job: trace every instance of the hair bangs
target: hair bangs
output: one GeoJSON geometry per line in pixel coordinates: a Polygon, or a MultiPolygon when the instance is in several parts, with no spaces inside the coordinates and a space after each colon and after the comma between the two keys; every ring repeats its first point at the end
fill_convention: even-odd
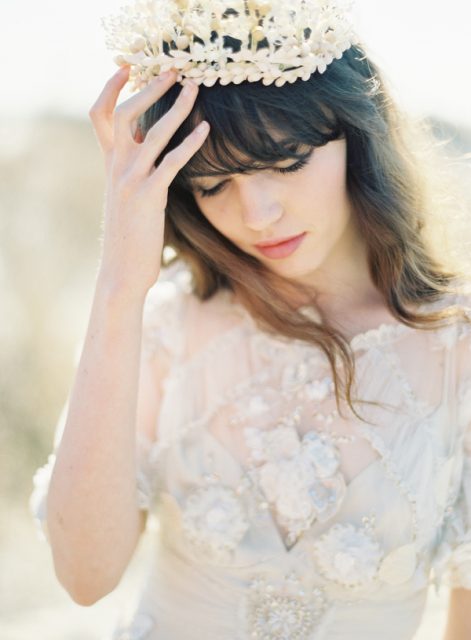
{"type": "MultiPolygon", "coordinates": [[[[197,99],[191,114],[181,125],[156,163],[156,167],[163,156],[182,142],[202,120],[206,120],[212,125],[207,139],[202,147],[179,172],[174,181],[175,186],[191,191],[191,179],[204,176],[227,175],[267,168],[280,161],[287,159],[305,159],[314,147],[322,146],[340,137],[342,133],[335,117],[313,95],[306,82],[299,81],[294,84],[283,87],[264,86],[259,83],[243,83],[239,85],[216,85],[211,88],[200,86],[197,99]],[[300,100],[310,102],[309,117],[303,119],[298,107],[300,100]]],[[[180,91],[180,87],[175,86],[144,114],[143,127],[145,132],[172,107],[180,91]]]]}

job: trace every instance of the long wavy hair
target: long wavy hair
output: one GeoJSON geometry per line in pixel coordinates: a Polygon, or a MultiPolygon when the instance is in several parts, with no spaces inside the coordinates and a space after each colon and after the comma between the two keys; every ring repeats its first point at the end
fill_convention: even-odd
{"type": "MultiPolygon", "coordinates": [[[[347,188],[356,221],[366,242],[371,277],[392,315],[401,322],[414,328],[431,329],[449,323],[460,313],[458,308],[448,306],[424,313],[422,303],[436,301],[451,291],[468,272],[453,244],[445,245],[443,231],[450,228],[450,216],[456,216],[458,199],[451,201],[450,190],[452,174],[443,171],[440,146],[426,121],[404,115],[392,99],[379,70],[367,55],[362,44],[350,48],[322,74],[314,73],[308,81],[300,80],[282,87],[266,86],[259,82],[201,87],[192,113],[178,130],[155,164],[169,151],[177,146],[203,118],[211,123],[211,131],[203,147],[178,174],[170,187],[166,213],[165,246],[172,248],[170,260],[165,250],[162,259],[163,268],[178,260],[184,261],[192,273],[194,293],[204,301],[222,288],[231,289],[263,330],[316,345],[325,353],[332,370],[337,408],[342,397],[358,418],[352,394],[356,364],[349,341],[330,325],[316,305],[316,291],[274,273],[254,257],[242,251],[213,227],[201,212],[193,196],[189,180],[198,175],[216,173],[239,173],[270,165],[283,159],[302,157],[301,149],[319,147],[344,136],[347,144],[347,188]],[[320,321],[315,321],[287,301],[300,296],[311,301],[320,321]]],[[[181,89],[177,84],[140,117],[138,124],[143,136],[173,105],[181,89]]]]}

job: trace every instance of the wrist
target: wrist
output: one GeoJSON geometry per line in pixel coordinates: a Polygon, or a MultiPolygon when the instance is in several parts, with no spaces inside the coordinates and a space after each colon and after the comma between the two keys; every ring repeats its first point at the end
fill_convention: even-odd
{"type": "Polygon", "coordinates": [[[102,266],[98,272],[96,280],[96,291],[98,295],[110,303],[123,304],[139,304],[143,305],[148,291],[147,287],[138,287],[135,283],[131,283],[124,277],[115,272],[111,272],[102,266]]]}

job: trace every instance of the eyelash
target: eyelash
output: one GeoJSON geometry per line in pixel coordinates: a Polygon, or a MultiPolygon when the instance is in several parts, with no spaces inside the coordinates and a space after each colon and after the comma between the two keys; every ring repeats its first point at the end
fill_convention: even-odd
{"type": "MultiPolygon", "coordinates": [[[[274,168],[273,170],[279,173],[284,174],[293,173],[298,171],[305,167],[309,163],[309,158],[303,159],[288,167],[282,168],[274,168]]],[[[226,181],[223,181],[211,189],[206,190],[200,187],[196,188],[201,197],[210,197],[215,195],[221,191],[226,183],[226,181]]]]}

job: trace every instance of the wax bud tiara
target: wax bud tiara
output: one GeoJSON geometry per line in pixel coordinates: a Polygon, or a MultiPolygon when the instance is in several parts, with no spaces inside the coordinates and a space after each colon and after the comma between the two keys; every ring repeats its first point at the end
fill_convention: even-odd
{"type": "Polygon", "coordinates": [[[351,17],[353,0],[150,0],[135,2],[122,6],[118,15],[103,17],[101,23],[108,35],[106,41],[106,47],[120,53],[113,58],[117,65],[131,65],[129,79],[132,84],[131,90],[135,91],[145,86],[153,77],[173,68],[179,70],[179,80],[188,77],[198,84],[213,86],[217,81],[221,84],[262,81],[264,85],[274,84],[279,87],[300,78],[307,81],[314,72],[324,73],[330,63],[341,58],[344,52],[359,41],[354,32],[351,17]]]}

